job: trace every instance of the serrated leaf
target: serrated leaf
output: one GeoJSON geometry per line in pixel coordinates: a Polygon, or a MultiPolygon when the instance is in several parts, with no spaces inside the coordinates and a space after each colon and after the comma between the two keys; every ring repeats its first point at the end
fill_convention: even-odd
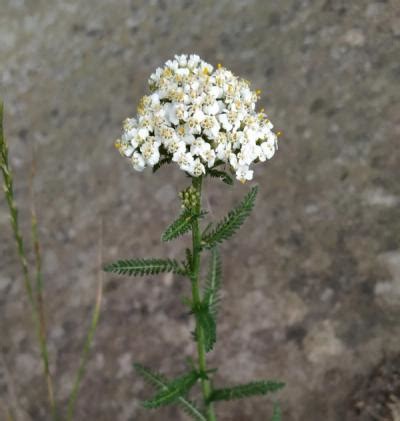
{"type": "Polygon", "coordinates": [[[194,217],[189,210],[185,209],[179,217],[170,225],[166,229],[162,236],[162,241],[170,241],[184,234],[190,230],[192,222],[194,217]]]}
{"type": "Polygon", "coordinates": [[[212,227],[213,224],[211,222],[209,223],[208,223],[204,230],[202,234],[204,236],[206,236],[209,231],[212,227]]]}
{"type": "Polygon", "coordinates": [[[209,249],[229,238],[237,231],[244,222],[246,218],[250,213],[254,206],[257,193],[257,187],[253,187],[240,204],[236,208],[232,209],[224,219],[216,225],[214,229],[210,231],[202,237],[202,244],[204,247],[209,249]]]}
{"type": "Polygon", "coordinates": [[[190,270],[191,272],[192,268],[193,258],[192,251],[188,248],[187,247],[185,251],[186,259],[186,265],[190,270]]]}
{"type": "Polygon", "coordinates": [[[230,400],[243,398],[253,396],[259,395],[263,395],[277,391],[284,387],[284,383],[276,381],[256,381],[236,386],[228,388],[217,389],[213,390],[209,400],[212,401],[230,400]]]}
{"type": "Polygon", "coordinates": [[[177,261],[173,259],[133,259],[129,260],[120,260],[107,265],[103,269],[107,272],[111,272],[123,275],[136,276],[151,275],[168,272],[180,274],[184,274],[185,270],[181,267],[177,261]]]}
{"type": "Polygon", "coordinates": [[[218,249],[214,247],[211,252],[211,256],[209,268],[207,276],[206,285],[203,296],[203,303],[209,307],[211,313],[216,317],[217,313],[217,306],[220,299],[219,296],[219,292],[221,284],[221,280],[222,268],[220,256],[218,249]]]}
{"type": "MultiPolygon", "coordinates": [[[[134,367],[138,374],[140,374],[148,383],[152,385],[158,390],[168,390],[168,382],[166,378],[161,374],[157,373],[142,365],[135,362],[134,367]]],[[[179,396],[176,401],[183,411],[197,421],[207,421],[205,416],[202,413],[197,407],[195,403],[182,396],[179,396]]]]}
{"type": "Polygon", "coordinates": [[[282,417],[281,416],[281,409],[278,403],[275,403],[274,405],[274,409],[273,414],[272,421],[281,421],[282,417]]]}
{"type": "Polygon", "coordinates": [[[199,374],[195,371],[192,371],[172,381],[167,383],[164,388],[151,399],[143,402],[143,405],[147,408],[155,408],[169,404],[176,401],[179,397],[188,393],[192,386],[196,383],[199,378],[199,374]]]}
{"type": "Polygon", "coordinates": [[[214,178],[218,178],[225,183],[229,185],[233,185],[233,179],[229,174],[224,171],[213,169],[212,169],[208,171],[208,173],[209,175],[214,178]]]}
{"type": "MultiPolygon", "coordinates": [[[[194,311],[195,313],[199,328],[201,328],[203,333],[203,339],[205,347],[206,353],[212,350],[214,345],[216,341],[216,321],[213,314],[211,312],[209,307],[205,305],[201,305],[198,309],[194,311]]],[[[199,332],[196,332],[195,337],[198,341],[199,332]]]]}
{"type": "Polygon", "coordinates": [[[161,374],[154,371],[138,363],[134,363],[133,365],[137,373],[143,377],[149,384],[158,389],[163,389],[167,383],[167,379],[161,374]]]}
{"type": "Polygon", "coordinates": [[[203,414],[198,408],[196,403],[192,401],[182,397],[178,397],[177,403],[182,410],[193,419],[197,421],[207,421],[205,416],[203,414]]]}
{"type": "Polygon", "coordinates": [[[159,170],[162,166],[168,164],[172,162],[172,157],[167,157],[162,159],[152,167],[152,172],[154,173],[159,170]]]}

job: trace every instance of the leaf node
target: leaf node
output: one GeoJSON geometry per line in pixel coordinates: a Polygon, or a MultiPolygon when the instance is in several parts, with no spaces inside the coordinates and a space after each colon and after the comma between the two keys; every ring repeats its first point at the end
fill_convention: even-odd
{"type": "MultiPolygon", "coordinates": [[[[138,374],[142,376],[150,385],[154,386],[157,390],[162,391],[168,391],[170,386],[168,381],[161,373],[157,373],[142,365],[137,362],[134,367],[138,374]]],[[[179,395],[170,403],[175,403],[179,405],[183,411],[197,421],[208,421],[204,415],[198,408],[196,404],[183,396],[179,395]]]]}

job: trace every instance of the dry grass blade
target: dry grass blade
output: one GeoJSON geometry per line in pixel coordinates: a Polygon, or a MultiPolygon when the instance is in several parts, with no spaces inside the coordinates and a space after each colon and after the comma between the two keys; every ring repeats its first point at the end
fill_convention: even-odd
{"type": "MultiPolygon", "coordinates": [[[[18,255],[23,273],[24,285],[29,302],[31,306],[33,319],[34,320],[36,333],[39,344],[41,356],[44,368],[44,374],[46,379],[51,410],[53,419],[56,420],[56,407],[53,395],[53,391],[48,360],[48,352],[46,338],[42,333],[42,326],[39,308],[40,306],[34,293],[32,280],[30,274],[25,249],[24,239],[20,230],[18,214],[18,209],[15,202],[13,184],[13,178],[11,169],[9,165],[8,152],[8,147],[4,137],[3,128],[3,106],[0,101],[0,169],[3,175],[4,183],[4,191],[9,210],[11,227],[17,246],[18,255]]],[[[38,276],[41,276],[41,270],[38,276]]]]}
{"type": "Polygon", "coordinates": [[[67,413],[67,421],[72,421],[74,416],[75,406],[81,382],[85,373],[89,354],[92,344],[95,332],[98,324],[102,299],[103,285],[102,257],[103,229],[101,220],[100,225],[99,243],[98,262],[98,282],[95,305],[93,310],[91,323],[89,328],[81,355],[79,367],[77,371],[73,387],[69,399],[67,413]]]}
{"type": "Polygon", "coordinates": [[[42,355],[49,399],[51,406],[53,418],[57,419],[56,412],[56,406],[54,396],[54,391],[52,378],[49,366],[49,359],[47,347],[47,335],[45,311],[44,307],[43,290],[42,260],[41,255],[41,247],[38,232],[38,226],[35,201],[34,181],[36,172],[36,163],[35,154],[33,150],[32,155],[32,160],[30,184],[31,204],[31,224],[32,238],[35,260],[36,279],[35,286],[35,295],[40,328],[40,335],[42,343],[46,345],[42,348],[42,355]]]}

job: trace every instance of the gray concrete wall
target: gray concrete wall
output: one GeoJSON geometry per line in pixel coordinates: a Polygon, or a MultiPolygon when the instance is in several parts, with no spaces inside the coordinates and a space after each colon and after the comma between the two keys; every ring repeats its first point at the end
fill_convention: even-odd
{"type": "MultiPolygon", "coordinates": [[[[222,248],[225,278],[217,348],[210,356],[212,366],[218,366],[217,383],[232,383],[258,378],[280,378],[288,385],[278,396],[286,421],[373,420],[373,413],[390,417],[385,394],[382,403],[364,411],[377,395],[362,395],[368,378],[385,355],[390,362],[400,350],[399,306],[400,300],[400,88],[400,5],[398,1],[265,0],[229,1],[1,0],[0,27],[0,93],[6,105],[5,123],[16,180],[16,194],[28,236],[29,188],[31,152],[36,149],[37,175],[34,182],[43,248],[52,368],[56,374],[57,399],[65,405],[95,298],[99,220],[104,222],[103,248],[105,261],[119,257],[181,255],[183,245],[160,243],[160,233],[178,212],[177,194],[188,182],[180,171],[170,168],[161,170],[158,176],[134,173],[112,146],[124,118],[135,113],[138,98],[145,92],[148,74],[176,53],[195,52],[213,64],[220,62],[263,90],[260,102],[282,134],[278,155],[269,164],[256,166],[255,182],[261,187],[256,208],[241,232],[222,248]]],[[[193,355],[194,346],[190,339],[191,326],[179,298],[190,290],[187,280],[164,275],[153,279],[106,277],[101,321],[77,408],[77,420],[186,420],[175,408],[145,413],[138,400],[151,392],[132,371],[132,362],[139,361],[173,375],[183,368],[185,357],[193,355]]],[[[40,363],[4,201],[0,200],[0,326],[1,338],[0,394],[3,404],[18,407],[21,419],[48,420],[45,390],[40,374],[40,363]]],[[[218,406],[221,420],[265,421],[272,410],[272,399],[262,398],[218,406]]],[[[231,190],[215,181],[206,183],[206,203],[213,216],[219,217],[249,189],[238,184],[231,190]]]]}

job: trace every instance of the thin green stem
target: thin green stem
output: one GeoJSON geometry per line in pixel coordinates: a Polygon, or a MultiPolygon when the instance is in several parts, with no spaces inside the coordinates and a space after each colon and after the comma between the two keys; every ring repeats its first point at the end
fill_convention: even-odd
{"type": "MultiPolygon", "coordinates": [[[[198,307],[201,303],[201,299],[199,285],[200,257],[201,249],[201,237],[199,225],[199,218],[195,217],[192,223],[193,260],[192,265],[192,297],[194,306],[198,307]]],[[[204,331],[196,318],[196,333],[199,371],[204,374],[207,372],[206,356],[204,331]]],[[[206,378],[202,378],[202,390],[204,403],[206,410],[207,421],[217,421],[212,402],[208,401],[212,391],[212,385],[210,380],[206,378]]],[[[199,199],[195,213],[199,216],[201,208],[201,199],[202,177],[197,177],[192,179],[192,186],[195,188],[199,195],[199,199]]]]}
{"type": "Polygon", "coordinates": [[[31,200],[31,222],[32,240],[35,259],[36,279],[35,290],[37,311],[39,320],[41,343],[44,344],[41,348],[42,357],[44,365],[44,370],[53,420],[57,420],[57,410],[54,397],[54,391],[51,373],[49,367],[49,357],[47,347],[47,337],[46,320],[44,307],[43,288],[42,263],[40,242],[38,232],[38,225],[35,206],[34,180],[36,172],[36,163],[33,157],[32,165],[32,169],[30,182],[31,200]]]}

